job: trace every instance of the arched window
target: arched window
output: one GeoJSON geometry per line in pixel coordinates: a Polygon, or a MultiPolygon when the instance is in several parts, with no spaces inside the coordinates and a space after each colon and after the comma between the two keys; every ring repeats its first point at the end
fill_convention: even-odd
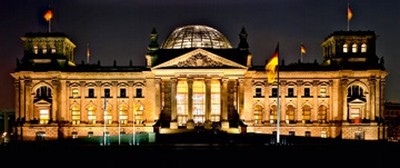
{"type": "Polygon", "coordinates": [[[289,105],[287,106],[287,110],[286,114],[288,118],[289,122],[294,122],[295,118],[295,107],[293,105],[289,105]]]}
{"type": "Polygon", "coordinates": [[[344,44],[343,47],[343,53],[348,53],[348,44],[344,44]]]}
{"type": "Polygon", "coordinates": [[[253,110],[255,111],[253,111],[254,119],[254,124],[261,124],[262,120],[262,108],[263,110],[262,106],[258,105],[256,105],[253,110]]]}
{"type": "Polygon", "coordinates": [[[363,91],[362,87],[361,87],[357,85],[354,85],[348,88],[348,98],[359,98],[364,97],[363,91]]]}
{"type": "Polygon", "coordinates": [[[76,105],[75,105],[71,108],[72,120],[72,124],[80,124],[80,106],[76,105]]]}
{"type": "Polygon", "coordinates": [[[96,110],[94,106],[90,106],[87,108],[88,114],[88,123],[91,124],[95,124],[96,122],[96,112],[95,112],[96,110]]]}
{"type": "Polygon", "coordinates": [[[307,123],[309,123],[311,120],[311,107],[307,105],[303,106],[303,121],[307,123]]]}
{"type": "Polygon", "coordinates": [[[354,43],[352,46],[352,53],[356,53],[357,51],[357,44],[354,43]]]}
{"type": "Polygon", "coordinates": [[[119,122],[122,126],[123,125],[127,124],[128,116],[128,107],[126,105],[122,105],[121,107],[120,105],[119,112],[119,122]]]}
{"type": "Polygon", "coordinates": [[[327,107],[323,105],[321,105],[320,107],[319,105],[318,112],[318,120],[320,123],[324,123],[326,122],[327,114],[327,107]]]}
{"type": "Polygon", "coordinates": [[[272,105],[270,111],[270,122],[273,123],[277,120],[277,106],[276,105],[272,105]]]}
{"type": "Polygon", "coordinates": [[[361,46],[361,51],[362,53],[366,53],[367,51],[367,46],[364,42],[361,46]]]}

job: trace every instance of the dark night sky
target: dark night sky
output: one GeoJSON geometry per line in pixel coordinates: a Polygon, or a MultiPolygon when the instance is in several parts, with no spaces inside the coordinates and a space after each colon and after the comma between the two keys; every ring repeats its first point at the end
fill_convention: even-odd
{"type": "Polygon", "coordinates": [[[350,24],[350,30],[373,30],[379,36],[377,40],[377,56],[385,58],[385,67],[389,72],[386,88],[386,100],[400,100],[400,87],[396,87],[396,83],[400,83],[398,62],[400,62],[400,49],[399,45],[400,31],[400,1],[392,0],[251,0],[205,0],[199,1],[189,0],[47,0],[0,0],[0,51],[1,55],[0,68],[1,93],[0,108],[14,108],[14,92],[12,79],[10,75],[16,66],[16,59],[23,58],[23,47],[20,39],[26,32],[46,32],[48,27],[42,15],[50,3],[54,13],[51,30],[55,32],[65,32],[77,46],[75,53],[75,62],[79,64],[86,59],[86,47],[88,43],[91,53],[91,64],[100,60],[102,65],[112,65],[114,60],[120,65],[128,65],[131,59],[134,65],[144,65],[144,59],[151,29],[155,27],[159,35],[160,45],[173,29],[188,24],[204,24],[217,29],[229,39],[234,47],[238,46],[240,29],[244,26],[248,34],[248,41],[253,57],[254,65],[264,65],[265,60],[272,54],[278,41],[280,45],[280,55],[286,64],[297,62],[300,58],[299,46],[302,41],[308,50],[303,62],[322,61],[322,50],[320,46],[321,42],[332,32],[347,29],[347,3],[349,2],[354,14],[350,24]]]}

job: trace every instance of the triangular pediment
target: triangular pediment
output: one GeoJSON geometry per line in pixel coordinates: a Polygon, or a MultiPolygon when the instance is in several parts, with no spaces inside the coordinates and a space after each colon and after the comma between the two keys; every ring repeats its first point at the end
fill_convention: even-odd
{"type": "Polygon", "coordinates": [[[40,107],[46,106],[46,107],[51,105],[51,103],[50,103],[45,100],[42,99],[37,101],[34,103],[35,106],[40,107]]]}
{"type": "Polygon", "coordinates": [[[247,67],[218,55],[203,49],[197,49],[190,52],[184,54],[153,67],[152,69],[167,68],[215,68],[222,67],[220,68],[229,67],[247,69],[247,67]]]}
{"type": "Polygon", "coordinates": [[[365,101],[362,100],[358,98],[356,98],[352,100],[348,103],[351,104],[365,104],[365,101]]]}

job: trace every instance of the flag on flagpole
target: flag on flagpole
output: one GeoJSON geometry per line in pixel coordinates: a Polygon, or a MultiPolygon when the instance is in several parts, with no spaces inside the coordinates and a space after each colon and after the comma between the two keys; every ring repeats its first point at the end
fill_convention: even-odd
{"type": "Polygon", "coordinates": [[[268,79],[268,83],[272,83],[274,82],[277,75],[277,68],[279,61],[279,43],[278,43],[275,51],[268,61],[265,68],[267,72],[268,79]]]}
{"type": "Polygon", "coordinates": [[[352,8],[351,10],[350,5],[348,5],[347,12],[347,20],[350,21],[352,19],[353,15],[352,8]]]}
{"type": "Polygon", "coordinates": [[[44,19],[49,22],[50,22],[50,21],[53,17],[53,13],[51,9],[49,9],[45,12],[44,17],[44,19]]]}
{"type": "Polygon", "coordinates": [[[306,49],[304,45],[305,44],[301,44],[300,49],[302,55],[306,54],[306,49]]]}

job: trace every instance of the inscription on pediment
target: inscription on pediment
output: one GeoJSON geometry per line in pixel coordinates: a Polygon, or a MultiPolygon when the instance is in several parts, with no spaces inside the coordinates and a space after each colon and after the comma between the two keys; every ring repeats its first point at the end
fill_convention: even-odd
{"type": "Polygon", "coordinates": [[[215,61],[208,57],[204,55],[200,54],[196,54],[187,59],[188,60],[178,62],[177,65],[179,67],[220,67],[224,65],[220,62],[215,61]]]}

